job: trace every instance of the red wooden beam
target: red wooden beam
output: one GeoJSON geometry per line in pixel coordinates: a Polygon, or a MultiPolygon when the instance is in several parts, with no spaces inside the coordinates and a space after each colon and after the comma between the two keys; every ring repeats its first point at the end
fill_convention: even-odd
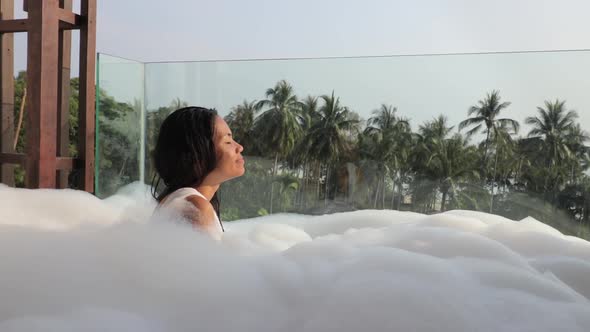
{"type": "MultiPolygon", "coordinates": [[[[72,12],[71,0],[67,1],[65,1],[66,6],[59,9],[58,12],[60,23],[60,29],[69,30],[75,29],[79,29],[85,20],[82,16],[72,12]],[[68,1],[69,1],[69,6],[67,5],[68,1]]],[[[63,2],[63,0],[60,1],[63,2]]]]}
{"type": "Polygon", "coordinates": [[[25,165],[27,157],[26,154],[18,153],[0,153],[0,163],[7,164],[14,164],[25,165]]]}
{"type": "MultiPolygon", "coordinates": [[[[71,31],[65,30],[60,30],[59,34],[58,57],[58,64],[60,68],[58,75],[58,97],[57,132],[57,149],[58,163],[57,167],[58,171],[56,182],[58,188],[68,188],[68,178],[69,172],[67,171],[73,167],[65,168],[59,166],[60,157],[69,157],[69,132],[70,128],[69,121],[69,111],[70,105],[69,100],[71,92],[70,86],[71,48],[71,31]]],[[[65,11],[72,11],[72,0],[60,0],[61,14],[65,11]]]]}
{"type": "Polygon", "coordinates": [[[82,185],[84,190],[90,192],[94,192],[94,176],[95,156],[94,152],[95,140],[95,89],[96,43],[96,0],[81,0],[81,15],[85,17],[85,21],[80,30],[80,72],[79,102],[80,106],[79,121],[79,146],[78,148],[79,158],[83,160],[82,185]]]}
{"type": "Polygon", "coordinates": [[[26,168],[26,185],[30,188],[56,188],[56,139],[57,117],[57,102],[58,98],[57,89],[58,67],[57,69],[59,20],[58,18],[59,0],[28,0],[28,11],[30,24],[28,38],[27,87],[28,92],[27,105],[27,151],[28,156],[26,168]]]}
{"type": "Polygon", "coordinates": [[[28,31],[28,19],[10,19],[2,18],[4,19],[0,21],[0,33],[5,33],[24,32],[28,31]]]}
{"type": "MultiPolygon", "coordinates": [[[[9,33],[1,33],[0,38],[0,109],[0,153],[13,153],[14,127],[14,56],[13,51],[14,43],[13,34],[9,33]]],[[[11,21],[14,17],[14,0],[0,0],[0,30],[2,22],[11,21]]],[[[0,159],[0,182],[14,187],[14,165],[7,163],[2,163],[2,159],[0,159]]]]}
{"type": "MultiPolygon", "coordinates": [[[[59,20],[65,23],[67,23],[71,25],[79,25],[81,16],[77,14],[72,12],[71,0],[69,2],[70,3],[69,8],[66,8],[65,6],[58,9],[58,14],[59,20]]],[[[67,4],[69,1],[65,1],[61,1],[67,4]]]]}
{"type": "Polygon", "coordinates": [[[80,159],[68,157],[58,157],[56,160],[56,168],[59,170],[71,170],[76,168],[80,168],[82,163],[80,159]]]}
{"type": "MultiPolygon", "coordinates": [[[[77,158],[67,157],[56,157],[56,169],[61,170],[71,170],[76,168],[80,168],[83,164],[81,160],[77,158]]],[[[12,164],[25,165],[27,162],[27,155],[20,153],[0,153],[0,162],[4,164],[12,164]]]]}

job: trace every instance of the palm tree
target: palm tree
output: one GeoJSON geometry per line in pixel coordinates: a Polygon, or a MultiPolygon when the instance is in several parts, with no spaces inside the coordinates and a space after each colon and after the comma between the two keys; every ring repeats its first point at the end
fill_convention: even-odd
{"type": "Polygon", "coordinates": [[[307,96],[301,103],[301,111],[299,115],[301,124],[303,130],[306,131],[310,129],[314,122],[314,121],[318,119],[318,115],[319,103],[318,97],[312,96],[307,96]]]}
{"type": "Polygon", "coordinates": [[[545,180],[544,190],[547,191],[549,185],[555,186],[557,181],[561,176],[558,168],[565,163],[573,156],[570,147],[572,133],[575,129],[575,121],[578,117],[577,111],[571,110],[567,110],[564,102],[556,98],[555,102],[545,101],[545,108],[537,106],[538,116],[526,118],[525,122],[532,127],[528,135],[530,137],[535,137],[543,141],[541,146],[543,154],[551,179],[551,183],[548,182],[550,179],[545,180]]]}
{"type": "Polygon", "coordinates": [[[451,132],[454,128],[454,126],[449,126],[447,117],[441,114],[437,117],[431,121],[426,121],[423,125],[419,126],[419,132],[423,139],[425,143],[429,144],[436,141],[444,140],[451,132]]]}
{"type": "Polygon", "coordinates": [[[436,140],[433,145],[433,153],[430,158],[427,165],[429,166],[431,174],[438,179],[442,196],[441,203],[441,211],[445,211],[447,199],[450,189],[456,196],[458,191],[457,186],[463,181],[473,178],[477,178],[478,174],[475,166],[476,154],[474,147],[468,146],[467,141],[459,134],[455,134],[455,136],[449,139],[440,140],[436,140]]]}
{"type": "Polygon", "coordinates": [[[568,147],[572,153],[571,164],[571,184],[577,184],[578,179],[577,175],[586,171],[590,166],[590,148],[584,144],[590,140],[590,134],[581,128],[580,124],[575,124],[567,135],[568,147]]]}
{"type": "Polygon", "coordinates": [[[392,205],[393,207],[394,193],[396,185],[400,176],[399,172],[403,164],[407,164],[409,155],[407,149],[405,149],[411,140],[411,133],[409,120],[396,116],[397,108],[390,105],[382,104],[380,108],[373,111],[373,117],[369,118],[365,132],[372,140],[372,147],[366,152],[368,157],[377,162],[377,168],[381,181],[377,183],[375,197],[375,202],[374,207],[376,207],[377,198],[379,193],[379,186],[381,186],[382,206],[384,208],[385,192],[385,177],[388,172],[392,180],[392,205]]]}
{"type": "Polygon", "coordinates": [[[465,128],[475,126],[466,133],[468,138],[480,131],[486,134],[486,138],[484,142],[484,152],[482,162],[482,169],[484,169],[487,161],[490,143],[492,135],[498,136],[497,131],[502,128],[507,129],[512,129],[515,134],[519,131],[519,123],[513,119],[505,118],[498,118],[500,112],[510,106],[511,102],[501,102],[501,98],[498,90],[493,90],[490,94],[489,92],[484,100],[480,100],[476,106],[471,106],[468,111],[469,118],[459,123],[459,131],[465,128]]]}
{"type": "Polygon", "coordinates": [[[301,134],[301,125],[298,117],[302,106],[294,92],[293,87],[283,79],[277,83],[274,88],[269,88],[266,92],[266,99],[260,101],[256,103],[256,108],[261,109],[268,107],[257,119],[256,123],[258,131],[263,141],[267,143],[267,149],[278,158],[282,158],[287,157],[295,145],[301,134]]]}
{"type": "Polygon", "coordinates": [[[499,185],[506,184],[509,172],[511,171],[505,168],[512,166],[516,166],[515,163],[511,162],[513,158],[515,145],[511,133],[511,129],[501,125],[494,130],[490,138],[494,143],[494,147],[493,151],[494,155],[494,161],[491,182],[491,189],[489,213],[493,213],[494,201],[494,190],[497,183],[499,188],[499,185]],[[501,165],[500,175],[498,177],[498,169],[499,161],[502,162],[501,165]]]}
{"type": "MultiPolygon", "coordinates": [[[[267,108],[257,119],[255,123],[260,140],[264,145],[265,150],[275,155],[274,165],[272,173],[273,178],[277,172],[279,158],[285,158],[290,154],[301,135],[301,126],[298,116],[301,108],[301,104],[294,93],[293,87],[285,81],[281,80],[276,84],[274,88],[269,88],[265,93],[267,99],[256,102],[256,108],[260,109],[267,108]]],[[[271,200],[269,213],[272,213],[273,190],[273,186],[271,181],[271,200]]]]}
{"type": "Polygon", "coordinates": [[[309,148],[306,144],[310,141],[304,139],[314,125],[319,119],[318,109],[319,107],[319,102],[317,97],[307,96],[300,104],[301,109],[297,115],[301,126],[302,138],[296,144],[289,157],[293,166],[304,164],[310,159],[309,148]]]}
{"type": "MultiPolygon", "coordinates": [[[[302,185],[298,187],[298,197],[299,203],[303,208],[305,192],[310,178],[312,174],[313,164],[312,166],[313,156],[311,156],[308,145],[309,141],[304,138],[297,143],[290,156],[291,163],[296,167],[301,165],[303,169],[302,181],[302,185]]],[[[318,119],[318,114],[319,102],[317,97],[313,96],[307,96],[301,103],[301,112],[299,113],[299,117],[303,134],[303,137],[307,137],[311,128],[318,119]]],[[[319,177],[317,181],[319,189],[319,177]]]]}
{"type": "Polygon", "coordinates": [[[245,100],[239,105],[233,107],[230,113],[224,118],[228,125],[231,129],[235,140],[239,142],[244,146],[245,150],[244,154],[251,156],[253,151],[258,151],[257,147],[256,136],[254,136],[254,126],[256,114],[259,110],[256,106],[257,101],[249,102],[245,100]]]}
{"type": "Polygon", "coordinates": [[[423,201],[423,208],[422,212],[432,211],[436,202],[436,192],[440,187],[440,182],[437,174],[433,171],[433,167],[431,163],[432,157],[436,152],[436,150],[441,148],[443,142],[453,130],[454,126],[449,126],[447,117],[443,115],[439,115],[438,117],[419,126],[418,133],[414,134],[416,145],[412,157],[413,169],[416,173],[416,178],[413,184],[413,203],[415,204],[419,199],[423,201]]]}
{"type": "Polygon", "coordinates": [[[325,202],[327,202],[328,194],[328,183],[330,175],[330,170],[341,157],[351,149],[351,145],[349,141],[346,137],[347,132],[355,129],[358,124],[358,120],[351,118],[351,113],[347,107],[341,105],[339,100],[332,91],[332,95],[322,95],[323,104],[317,113],[317,120],[313,124],[307,133],[304,145],[308,147],[309,156],[314,159],[325,164],[326,168],[325,195],[325,202]]]}
{"type": "Polygon", "coordinates": [[[253,129],[255,116],[259,109],[256,108],[257,101],[248,102],[247,100],[243,100],[242,104],[232,107],[231,111],[224,119],[232,130],[233,136],[235,140],[239,139],[244,140],[248,136],[248,132],[253,129]]]}

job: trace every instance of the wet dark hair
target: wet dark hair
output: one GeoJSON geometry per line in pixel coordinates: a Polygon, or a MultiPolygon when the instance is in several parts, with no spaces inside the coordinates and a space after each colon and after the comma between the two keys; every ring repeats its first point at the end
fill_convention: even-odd
{"type": "MultiPolygon", "coordinates": [[[[199,107],[184,107],[173,112],[162,122],[153,156],[156,173],[152,180],[152,194],[159,203],[169,194],[182,187],[195,187],[200,185],[204,179],[216,166],[216,157],[214,141],[216,110],[199,107]],[[158,194],[158,187],[161,180],[166,187],[158,194]]],[[[216,193],[210,201],[219,219],[221,220],[219,210],[220,204],[216,193]]]]}

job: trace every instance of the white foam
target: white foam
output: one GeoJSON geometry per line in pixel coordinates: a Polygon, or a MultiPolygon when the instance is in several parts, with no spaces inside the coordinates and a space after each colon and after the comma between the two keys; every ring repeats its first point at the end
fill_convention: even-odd
{"type": "Polygon", "coordinates": [[[368,331],[590,331],[590,243],[563,234],[530,218],[519,222],[483,213],[456,211],[431,216],[393,211],[360,211],[323,216],[275,215],[225,224],[227,230],[221,242],[209,240],[182,223],[173,222],[162,216],[150,219],[154,206],[144,186],[135,184],[122,190],[117,196],[101,201],[90,195],[76,191],[26,190],[0,187],[0,331],[368,331]]]}

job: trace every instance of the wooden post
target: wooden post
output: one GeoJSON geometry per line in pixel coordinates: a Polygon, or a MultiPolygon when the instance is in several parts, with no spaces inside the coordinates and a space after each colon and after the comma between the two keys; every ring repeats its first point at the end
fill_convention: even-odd
{"type": "MultiPolygon", "coordinates": [[[[14,60],[13,47],[14,45],[12,33],[0,33],[0,40],[1,53],[0,58],[0,100],[1,104],[0,109],[0,153],[13,153],[14,151],[12,142],[14,138],[14,60]]],[[[10,164],[0,164],[0,182],[14,187],[14,165],[10,164]]],[[[12,20],[14,17],[14,0],[0,0],[0,20],[12,20]]]]}
{"type": "Polygon", "coordinates": [[[28,188],[56,188],[56,175],[57,110],[58,91],[57,87],[58,77],[58,51],[59,19],[58,14],[59,0],[28,0],[29,29],[28,38],[27,87],[28,95],[26,108],[27,118],[27,143],[26,184],[28,188]]]}
{"type": "MultiPolygon", "coordinates": [[[[26,170],[26,187],[31,188],[63,188],[68,186],[68,171],[74,168],[82,168],[81,180],[77,187],[92,193],[94,189],[95,94],[96,34],[96,0],[81,0],[81,16],[72,12],[72,0],[24,0],[23,6],[29,17],[25,19],[13,19],[14,0],[0,0],[1,11],[7,15],[0,17],[0,34],[3,42],[7,34],[17,32],[28,32],[27,79],[27,143],[26,154],[15,153],[11,144],[14,134],[14,120],[13,59],[11,43],[3,43],[0,67],[2,77],[11,77],[2,81],[2,111],[0,119],[2,125],[0,159],[0,171],[17,164],[24,165],[26,170]],[[80,29],[80,35],[79,138],[78,158],[74,159],[69,156],[69,102],[70,93],[71,30],[80,29]]],[[[1,172],[0,180],[4,183],[12,184],[3,174],[13,174],[13,172],[1,172]]]]}
{"type": "Polygon", "coordinates": [[[84,161],[81,167],[83,171],[82,178],[82,189],[89,192],[94,192],[94,179],[95,153],[94,149],[95,143],[95,82],[96,60],[96,0],[82,0],[81,7],[81,16],[86,17],[86,23],[80,29],[80,73],[79,102],[80,106],[79,119],[79,145],[78,149],[80,158],[84,161]]]}
{"type": "MultiPolygon", "coordinates": [[[[69,100],[71,92],[70,86],[71,48],[71,30],[59,30],[58,61],[61,70],[58,73],[58,94],[57,135],[57,157],[69,157],[69,132],[70,128],[69,123],[69,100]]],[[[57,170],[56,184],[58,188],[68,188],[68,180],[69,170],[65,169],[57,170]]],[[[70,12],[72,11],[72,0],[60,0],[60,7],[70,12]]]]}

